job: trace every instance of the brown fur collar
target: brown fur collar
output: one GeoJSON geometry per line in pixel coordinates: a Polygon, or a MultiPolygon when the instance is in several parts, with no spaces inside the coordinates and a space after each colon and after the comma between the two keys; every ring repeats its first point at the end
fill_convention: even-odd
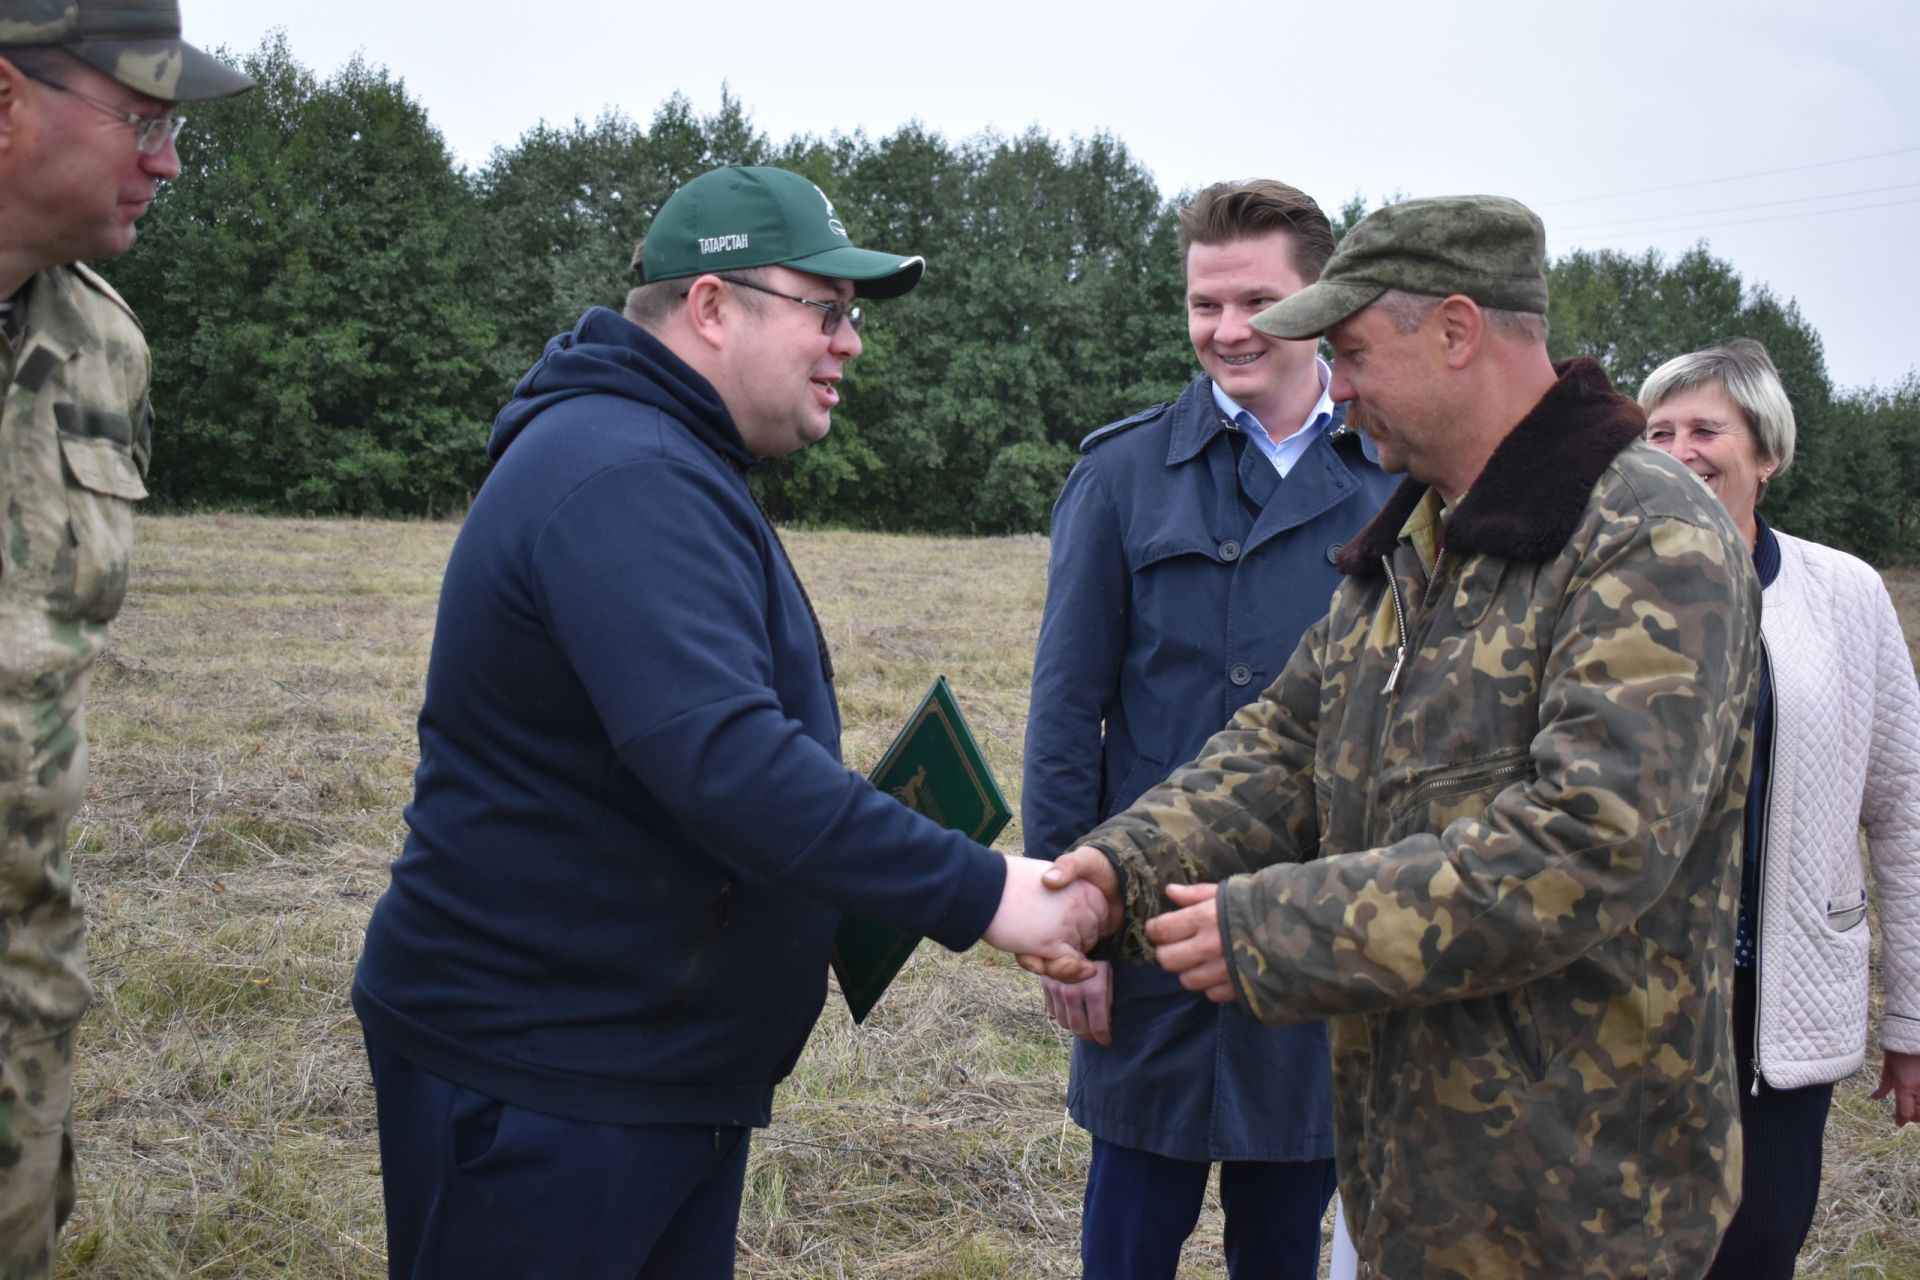
{"type": "MultiPolygon", "coordinates": [[[[1644,433],[1645,417],[1634,400],[1613,390],[1604,370],[1590,358],[1574,358],[1554,365],[1559,380],[1499,444],[1468,493],[1448,519],[1445,540],[1448,550],[1541,564],[1558,554],[1576,527],[1598,479],[1616,455],[1644,433]]],[[[1343,573],[1359,577],[1381,572],[1380,558],[1396,548],[1400,531],[1428,488],[1409,477],[1389,499],[1377,516],[1341,550],[1336,563],[1343,573]]]]}

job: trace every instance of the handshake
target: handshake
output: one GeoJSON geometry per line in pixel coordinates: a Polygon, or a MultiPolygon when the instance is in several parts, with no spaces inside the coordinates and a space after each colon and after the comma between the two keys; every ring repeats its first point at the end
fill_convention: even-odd
{"type": "MultiPolygon", "coordinates": [[[[1010,855],[1001,902],[983,938],[989,945],[1014,954],[1024,969],[1059,983],[1078,984],[1103,972],[1103,966],[1087,957],[1101,940],[1116,933],[1125,921],[1119,875],[1105,854],[1092,846],[1080,846],[1051,863],[1010,855]]],[[[1166,895],[1180,909],[1155,916],[1145,927],[1160,966],[1180,976],[1183,986],[1219,1003],[1232,1002],[1234,994],[1222,946],[1215,900],[1217,885],[1172,885],[1166,895]]]]}

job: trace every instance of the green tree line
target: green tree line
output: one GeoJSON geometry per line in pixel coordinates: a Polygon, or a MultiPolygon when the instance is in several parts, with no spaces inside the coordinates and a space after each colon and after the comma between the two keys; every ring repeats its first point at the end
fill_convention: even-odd
{"type": "MultiPolygon", "coordinates": [[[[489,421],[546,342],[592,305],[618,306],[629,284],[628,257],[662,201],[684,181],[720,163],[777,164],[806,174],[827,190],[858,242],[929,257],[927,280],[910,296],[878,305],[828,441],[762,468],[756,479],[776,517],[813,524],[938,532],[1042,531],[1079,439],[1100,424],[1177,393],[1195,368],[1185,331],[1172,201],[1114,136],[1060,142],[1039,131],[950,141],[913,123],[888,134],[769,139],[729,94],[709,117],[675,94],[643,125],[622,114],[535,128],[472,172],[458,167],[422,107],[386,69],[358,59],[323,79],[301,64],[279,34],[241,60],[261,89],[240,99],[198,106],[180,143],[185,174],[154,202],[135,250],[106,269],[142,317],[154,351],[157,434],[152,488],[161,504],[299,513],[430,514],[459,511],[484,479],[489,421]]],[[[1883,561],[1911,556],[1920,542],[1920,381],[1840,393],[1830,383],[1818,334],[1796,308],[1701,247],[1676,257],[1577,252],[1550,264],[1554,355],[1593,355],[1627,391],[1667,357],[1739,335],[1761,339],[1775,355],[1800,419],[1800,456],[1764,508],[1783,527],[1883,561]]],[[[1335,216],[1340,231],[1366,211],[1355,196],[1335,216]]]]}

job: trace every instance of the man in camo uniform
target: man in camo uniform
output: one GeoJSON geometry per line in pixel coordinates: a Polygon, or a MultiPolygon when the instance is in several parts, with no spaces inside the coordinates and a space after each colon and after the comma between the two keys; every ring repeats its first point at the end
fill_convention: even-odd
{"type": "Polygon", "coordinates": [[[71,1091],[73,1032],[92,993],[84,971],[83,927],[66,846],[68,824],[84,796],[87,756],[82,705],[93,665],[127,588],[133,501],[142,498],[150,444],[149,359],[141,331],[122,299],[78,260],[114,256],[128,249],[157,184],[179,174],[174,104],[241,93],[253,82],[182,42],[174,0],[0,0],[0,980],[0,1275],[50,1275],[55,1235],[74,1203],[71,1091]]]}
{"type": "Polygon", "coordinates": [[[1549,364],[1541,222],[1510,199],[1460,197],[1409,201],[1376,212],[1351,231],[1317,283],[1255,317],[1255,328],[1284,339],[1326,333],[1336,356],[1331,392],[1407,481],[1339,558],[1346,580],[1278,680],[1168,780],[1094,832],[1050,874],[1093,879],[1108,891],[1124,945],[1267,1022],[1332,1021],[1338,1178],[1364,1275],[1395,1277],[1699,1277],[1737,1203],[1740,1155],[1730,1023],[1733,921],[1760,594],[1743,543],[1709,491],[1640,440],[1642,415],[1591,360],[1549,364]]]}

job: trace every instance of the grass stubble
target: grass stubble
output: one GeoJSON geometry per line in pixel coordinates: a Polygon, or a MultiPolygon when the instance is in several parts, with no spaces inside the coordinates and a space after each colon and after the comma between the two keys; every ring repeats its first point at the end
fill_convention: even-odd
{"type": "MultiPolygon", "coordinates": [[[[88,904],[96,999],[79,1040],[75,1118],[83,1185],[59,1264],[62,1277],[382,1277],[384,1243],[372,1094],[347,991],[367,916],[399,848],[417,749],[414,732],[441,571],[455,530],[450,524],[279,520],[211,515],[142,519],[136,580],[88,704],[94,758],[89,802],[74,827],[76,869],[88,904]]],[[[835,995],[752,1154],[740,1235],[740,1274],[781,1279],[1073,1277],[1086,1137],[1064,1117],[1067,1036],[1044,1016],[1035,984],[1006,958],[983,950],[958,957],[926,944],[864,1028],[854,1029],[835,995]]],[[[935,674],[951,679],[993,769],[1016,802],[1030,658],[1044,587],[1045,541],[1032,538],[968,540],[792,531],[786,535],[836,654],[849,765],[868,768],[935,674]]],[[[1893,1130],[1883,1104],[1867,1101],[1878,1066],[1842,1084],[1829,1128],[1821,1209],[1800,1269],[1805,1276],[1920,1276],[1920,1132],[1893,1130]]],[[[1218,1206],[1212,1197],[1182,1263],[1182,1277],[1222,1277],[1218,1206]]],[[[1912,640],[1920,636],[1920,574],[1889,576],[1912,640]]],[[[1000,843],[1019,848],[1017,824],[1000,843]]]]}

